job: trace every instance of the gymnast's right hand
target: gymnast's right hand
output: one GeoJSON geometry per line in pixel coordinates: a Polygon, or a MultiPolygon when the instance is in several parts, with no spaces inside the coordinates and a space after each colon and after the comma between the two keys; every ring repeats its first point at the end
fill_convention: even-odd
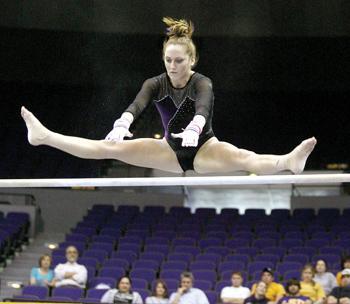
{"type": "Polygon", "coordinates": [[[105,139],[108,141],[114,141],[119,142],[123,141],[125,137],[131,138],[133,135],[129,130],[129,128],[133,120],[133,117],[131,113],[126,112],[118,119],[114,122],[114,126],[112,131],[109,132],[105,139]]]}

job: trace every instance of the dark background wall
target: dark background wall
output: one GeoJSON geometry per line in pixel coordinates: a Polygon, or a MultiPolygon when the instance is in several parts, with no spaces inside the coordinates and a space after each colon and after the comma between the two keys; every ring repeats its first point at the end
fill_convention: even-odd
{"type": "MultiPolygon", "coordinates": [[[[24,125],[19,115],[20,105],[25,104],[50,128],[61,133],[97,139],[103,138],[115,120],[133,99],[145,79],[163,72],[161,50],[164,28],[161,22],[161,16],[185,17],[194,21],[196,27],[195,40],[199,50],[200,60],[196,70],[210,77],[214,82],[215,102],[214,130],[220,139],[260,153],[286,153],[304,138],[315,135],[319,143],[308,164],[308,168],[323,168],[330,162],[349,162],[349,136],[350,130],[348,101],[350,84],[350,54],[350,4],[345,1],[257,1],[189,1],[185,2],[163,1],[3,1],[0,13],[0,143],[0,177],[64,177],[97,176],[106,162],[81,160],[47,147],[32,147],[27,144],[24,125]]],[[[134,132],[137,137],[150,136],[161,129],[154,107],[150,106],[135,124],[134,132]]]]}

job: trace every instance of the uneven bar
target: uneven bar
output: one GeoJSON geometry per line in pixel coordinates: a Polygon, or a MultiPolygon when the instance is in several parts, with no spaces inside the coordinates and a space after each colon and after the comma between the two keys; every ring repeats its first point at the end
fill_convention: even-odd
{"type": "Polygon", "coordinates": [[[72,187],[125,187],[164,186],[187,186],[240,185],[262,185],[285,184],[336,184],[350,182],[350,174],[304,174],[300,175],[276,175],[254,176],[210,176],[188,177],[153,177],[131,178],[74,178],[52,179],[0,179],[0,188],[49,188],[72,187]]]}

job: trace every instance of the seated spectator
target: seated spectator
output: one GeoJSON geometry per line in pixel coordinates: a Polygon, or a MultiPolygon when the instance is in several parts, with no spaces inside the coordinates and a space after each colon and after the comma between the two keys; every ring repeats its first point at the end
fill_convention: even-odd
{"type": "Polygon", "coordinates": [[[140,294],[137,292],[132,291],[132,283],[130,278],[126,276],[124,276],[118,279],[117,283],[116,288],[108,290],[102,297],[101,299],[101,303],[126,304],[143,304],[143,301],[140,294]]]}
{"type": "MultiPolygon", "coordinates": [[[[266,286],[266,291],[265,296],[268,300],[270,302],[277,302],[284,296],[285,292],[283,285],[282,285],[278,283],[274,282],[274,278],[273,271],[271,268],[264,268],[262,272],[261,281],[265,282],[266,286]]],[[[256,285],[255,283],[252,287],[252,294],[254,294],[256,289],[256,285]]]]}
{"type": "Polygon", "coordinates": [[[231,280],[232,286],[228,286],[223,288],[220,296],[223,303],[243,304],[244,300],[250,296],[250,289],[242,286],[243,280],[242,274],[239,272],[233,272],[231,276],[231,280]]]}
{"type": "Polygon", "coordinates": [[[152,296],[151,297],[147,297],[145,301],[145,304],[169,304],[168,291],[166,284],[163,280],[160,279],[156,281],[154,288],[152,292],[152,296]]]}
{"type": "Polygon", "coordinates": [[[300,291],[301,287],[299,281],[295,279],[292,279],[287,282],[286,287],[286,295],[279,300],[277,304],[312,304],[312,302],[309,297],[304,296],[300,295],[300,291]]]}
{"type": "Polygon", "coordinates": [[[55,278],[55,287],[67,286],[85,288],[86,283],[87,279],[87,270],[85,266],[77,263],[78,253],[77,249],[73,246],[66,247],[66,256],[67,262],[63,264],[58,264],[54,270],[55,278]]]}
{"type": "Polygon", "coordinates": [[[42,255],[39,259],[39,267],[33,267],[31,271],[30,280],[30,285],[46,286],[50,287],[54,284],[53,280],[54,276],[53,270],[50,269],[51,263],[51,257],[48,255],[42,255]]]}
{"type": "Polygon", "coordinates": [[[313,266],[310,264],[306,264],[308,265],[305,265],[302,271],[302,275],[301,276],[302,280],[300,283],[301,288],[300,293],[301,295],[306,296],[310,298],[314,304],[322,304],[325,300],[325,293],[321,285],[313,280],[314,274],[315,272],[313,266]]]}
{"type": "Polygon", "coordinates": [[[169,302],[171,304],[209,304],[207,297],[203,291],[197,288],[194,288],[193,285],[194,278],[192,273],[188,272],[183,272],[181,275],[180,282],[180,286],[177,291],[171,294],[169,302]]]}
{"type": "MultiPolygon", "coordinates": [[[[341,268],[342,270],[346,269],[350,269],[350,256],[346,256],[342,259],[341,264],[341,268]]],[[[342,280],[342,271],[338,272],[336,276],[337,280],[338,286],[341,286],[342,280]]]]}
{"type": "Polygon", "coordinates": [[[265,282],[261,281],[257,283],[256,286],[254,294],[244,300],[244,304],[267,304],[268,302],[268,300],[265,295],[266,294],[267,286],[265,282]]]}
{"type": "Polygon", "coordinates": [[[331,292],[327,299],[327,304],[350,304],[350,269],[344,269],[341,273],[342,277],[341,279],[341,283],[340,287],[335,287],[331,292]]]}
{"type": "Polygon", "coordinates": [[[316,263],[315,268],[315,272],[314,281],[320,284],[323,288],[327,296],[335,287],[337,287],[338,286],[336,278],[333,273],[327,271],[327,263],[323,260],[318,260],[316,263]]]}

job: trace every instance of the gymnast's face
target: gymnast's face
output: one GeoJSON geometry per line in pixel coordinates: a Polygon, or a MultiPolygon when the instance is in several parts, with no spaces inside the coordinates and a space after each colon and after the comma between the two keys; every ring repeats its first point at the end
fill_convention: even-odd
{"type": "Polygon", "coordinates": [[[187,82],[191,74],[191,68],[195,61],[187,54],[185,45],[175,44],[169,44],[166,48],[164,54],[164,61],[166,70],[169,77],[173,84],[180,83],[184,81],[187,82]]]}

